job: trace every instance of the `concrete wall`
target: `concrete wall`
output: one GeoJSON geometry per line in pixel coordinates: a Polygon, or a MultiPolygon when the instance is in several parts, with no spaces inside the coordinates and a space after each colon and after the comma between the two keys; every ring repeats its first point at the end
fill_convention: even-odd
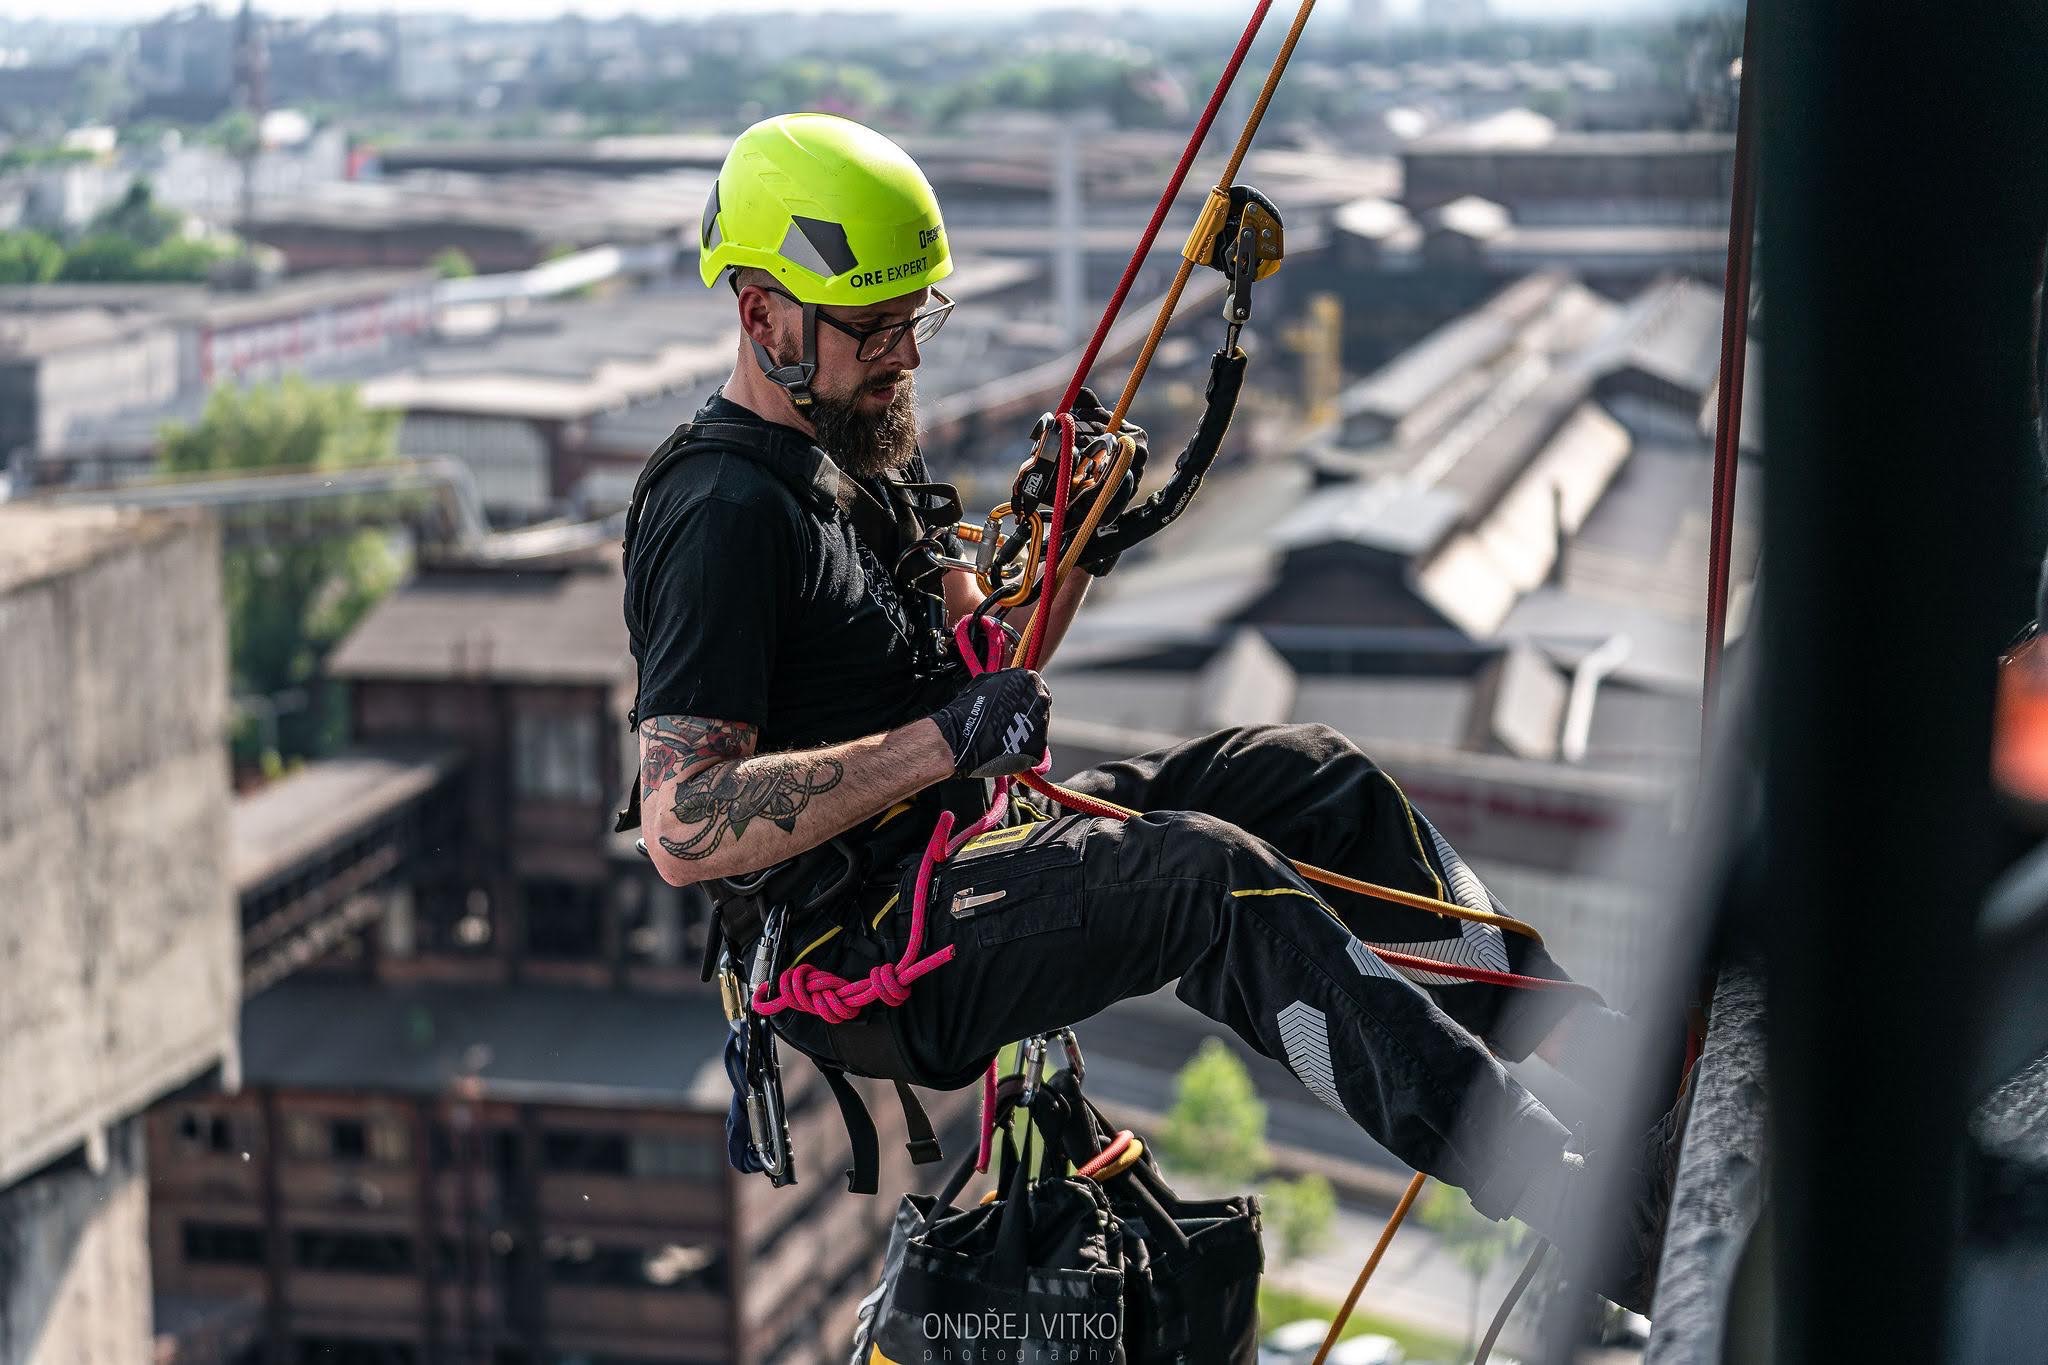
{"type": "Polygon", "coordinates": [[[180,390],[179,342],[176,332],[168,325],[138,326],[120,335],[43,356],[38,384],[37,448],[45,453],[63,449],[72,435],[72,428],[81,421],[168,400],[180,390]]]}
{"type": "Polygon", "coordinates": [[[217,534],[209,523],[184,516],[0,507],[0,983],[0,1190],[72,1150],[167,1091],[233,1055],[239,995],[239,937],[228,865],[229,792],[222,735],[228,687],[217,534]]]}
{"type": "Polygon", "coordinates": [[[151,1359],[151,1283],[148,1250],[147,1192],[141,1119],[120,1122],[109,1135],[107,1165],[97,1175],[82,1161],[71,1162],[0,1192],[0,1361],[7,1365],[131,1365],[151,1359]]]}

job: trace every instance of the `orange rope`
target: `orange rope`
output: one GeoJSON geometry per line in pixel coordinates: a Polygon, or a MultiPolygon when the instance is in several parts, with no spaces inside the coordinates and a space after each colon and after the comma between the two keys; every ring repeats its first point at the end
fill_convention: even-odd
{"type": "Polygon", "coordinates": [[[1313,1359],[1312,1365],[1325,1365],[1326,1359],[1341,1333],[1371,1277],[1375,1272],[1397,1230],[1406,1217],[1427,1179],[1422,1173],[1417,1172],[1412,1177],[1397,1205],[1389,1217],[1371,1254],[1362,1268],[1313,1359]]]}
{"type": "MultiPolygon", "coordinates": [[[[1472,909],[1455,903],[1367,882],[1309,864],[1289,859],[1292,866],[1307,880],[1372,898],[1494,927],[1527,938],[1540,945],[1544,942],[1539,932],[1532,926],[1516,918],[1491,911],[1472,909]]],[[[1140,812],[1104,798],[1088,795],[1028,773],[1019,778],[1033,789],[1070,808],[1085,813],[1126,820],[1139,816],[1140,812]]]]}

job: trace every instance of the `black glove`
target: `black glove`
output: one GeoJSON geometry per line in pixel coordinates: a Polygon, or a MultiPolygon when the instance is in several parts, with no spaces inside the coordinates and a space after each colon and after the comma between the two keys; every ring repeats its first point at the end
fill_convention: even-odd
{"type": "MultiPolygon", "coordinates": [[[[1098,533],[1106,529],[1131,501],[1140,485],[1148,453],[1148,437],[1144,429],[1127,421],[1118,428],[1119,434],[1131,436],[1135,447],[1132,459],[1124,477],[1114,489],[1097,489],[1092,496],[1069,508],[1067,526],[1078,526],[1095,498],[1107,498],[1107,504],[1096,528],[1098,533]]],[[[1077,450],[1106,432],[1112,413],[1092,390],[1084,386],[1079,390],[1071,411],[1075,419],[1077,450]]],[[[1101,577],[1115,567],[1119,554],[1112,552],[1089,557],[1085,552],[1077,566],[1095,577],[1101,577]]]]}
{"type": "Polygon", "coordinates": [[[983,674],[931,717],[953,754],[956,777],[982,778],[1014,774],[1028,770],[1042,758],[1046,750],[1050,694],[1039,674],[1025,668],[1010,668],[983,674]]]}

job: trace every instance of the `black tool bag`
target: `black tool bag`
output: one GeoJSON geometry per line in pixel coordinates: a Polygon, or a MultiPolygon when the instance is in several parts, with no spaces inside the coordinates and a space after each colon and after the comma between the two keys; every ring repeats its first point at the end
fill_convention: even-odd
{"type": "Polygon", "coordinates": [[[1121,1226],[1100,1186],[1084,1178],[1057,1175],[1033,1180],[1026,1162],[1006,1159],[1007,1182],[1002,1197],[962,1209],[953,1206],[974,1171],[969,1155],[938,1196],[908,1195],[899,1207],[880,1286],[863,1305],[853,1365],[1123,1365],[1124,1254],[1121,1226]]]}
{"type": "MultiPolygon", "coordinates": [[[[1028,1164],[1005,1141],[1000,1180],[1007,1197],[963,1214],[951,1208],[972,1164],[966,1162],[937,1200],[910,1195],[899,1207],[879,1286],[863,1303],[852,1365],[942,1365],[954,1359],[981,1365],[1038,1365],[1055,1360],[1136,1365],[1253,1365],[1257,1356],[1257,1292],[1263,1265],[1259,1208],[1255,1195],[1212,1200],[1182,1200],[1164,1180],[1149,1152],[1126,1171],[1101,1183],[1072,1176],[1029,1181],[1028,1164]],[[1020,1190],[1030,1191],[1033,1215],[1057,1204],[1078,1212],[1088,1190],[1105,1202],[1115,1236],[1102,1239],[1118,1256],[1121,1332],[1114,1354],[1101,1341],[1041,1338],[1020,1343],[1003,1335],[1014,1298],[997,1290],[1008,1282],[984,1258],[951,1255],[965,1232],[991,1242],[990,1225],[1003,1223],[1020,1190]],[[983,1313],[984,1341],[960,1340],[975,1312],[983,1313]]],[[[1030,1109],[1052,1159],[1082,1166],[1108,1145],[1114,1132],[1081,1090],[1072,1070],[1046,1081],[1030,1109]]],[[[1106,1288],[1091,1240],[1085,1253],[1056,1215],[1047,1234],[1043,1215],[1032,1223],[1031,1246],[1063,1266],[1089,1265],[1088,1285],[1106,1288]]],[[[1036,1276],[1029,1287],[1042,1292],[1081,1283],[1036,1276]]],[[[1005,1115],[1018,1090],[1011,1080],[998,1112],[1005,1115]]]]}
{"type": "MultiPolygon", "coordinates": [[[[1102,1185],[1123,1231],[1125,1305],[1124,1348],[1131,1365],[1253,1365],[1257,1356],[1257,1295],[1263,1262],[1259,1203],[1253,1194],[1210,1200],[1182,1200],[1165,1181],[1148,1149],[1135,1165],[1102,1185]]],[[[1053,1148],[1078,1166],[1106,1148],[1115,1131],[1082,1092],[1076,1075],[1069,1069],[1051,1076],[1033,1102],[1033,1118],[1053,1148]]]]}

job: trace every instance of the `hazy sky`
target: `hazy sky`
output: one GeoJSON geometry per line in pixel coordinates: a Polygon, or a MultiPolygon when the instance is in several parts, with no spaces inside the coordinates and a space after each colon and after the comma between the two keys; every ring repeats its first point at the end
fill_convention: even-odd
{"type": "MultiPolygon", "coordinates": [[[[589,15],[611,15],[629,11],[666,18],[722,11],[870,10],[917,14],[959,14],[962,0],[521,0],[308,0],[257,0],[263,12],[306,16],[319,15],[341,8],[357,11],[458,12],[493,18],[544,17],[570,8],[589,15]]],[[[0,0],[0,18],[97,20],[151,17],[173,7],[164,0],[0,0]]],[[[1496,13],[1522,18],[1655,13],[1699,6],[1679,0],[1492,0],[1496,13]]],[[[1250,13],[1249,0],[1067,0],[1063,7],[1094,7],[1109,13],[1133,7],[1184,14],[1192,11],[1220,15],[1250,13]]],[[[1318,16],[1324,6],[1332,11],[1325,24],[1348,10],[1348,0],[1320,0],[1318,16]]],[[[1388,0],[1388,12],[1398,15],[1415,9],[1416,0],[1388,0]]],[[[212,0],[216,9],[238,7],[238,0],[212,0]]],[[[1025,0],[1024,8],[1045,8],[1044,0],[1025,0]]]]}

